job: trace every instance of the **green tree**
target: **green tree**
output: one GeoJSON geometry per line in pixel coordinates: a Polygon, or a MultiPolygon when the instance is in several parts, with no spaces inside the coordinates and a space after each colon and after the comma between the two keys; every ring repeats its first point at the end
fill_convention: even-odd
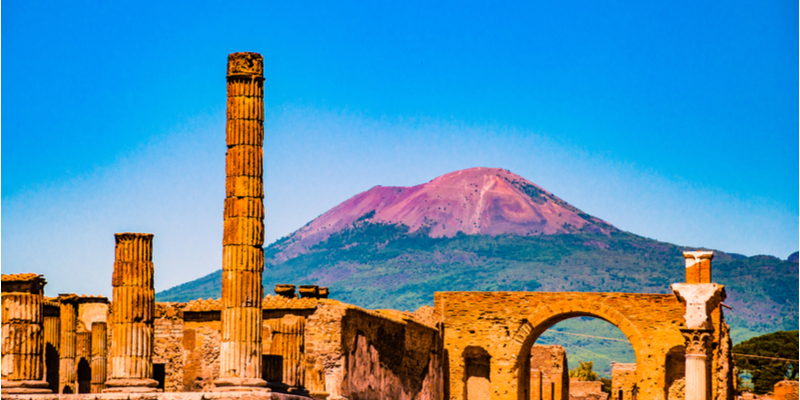
{"type": "Polygon", "coordinates": [[[800,343],[797,330],[792,331],[781,331],[752,338],[733,347],[734,361],[740,373],[751,373],[754,393],[761,394],[771,392],[778,381],[786,379],[796,380],[798,376],[798,347],[800,343]],[[742,355],[758,356],[767,358],[746,357],[742,355]]]}
{"type": "Polygon", "coordinates": [[[589,361],[585,363],[583,361],[579,361],[579,366],[570,370],[569,375],[570,378],[576,378],[581,381],[594,381],[598,380],[598,376],[593,370],[593,362],[589,361]]]}

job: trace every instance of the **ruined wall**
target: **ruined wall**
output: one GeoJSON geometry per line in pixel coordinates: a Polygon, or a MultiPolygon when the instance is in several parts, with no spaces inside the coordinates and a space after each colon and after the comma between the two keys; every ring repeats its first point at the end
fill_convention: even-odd
{"type": "Polygon", "coordinates": [[[566,351],[562,346],[554,345],[547,346],[535,345],[531,348],[530,355],[530,371],[533,376],[540,377],[535,382],[541,388],[538,390],[531,390],[530,400],[553,400],[568,400],[570,391],[569,369],[566,351]]]}
{"type": "Polygon", "coordinates": [[[307,375],[323,375],[326,393],[335,398],[342,396],[353,399],[440,399],[442,391],[441,339],[436,328],[414,321],[410,314],[388,311],[370,311],[333,300],[321,300],[317,311],[306,320],[306,355],[307,375]]]}
{"type": "Polygon", "coordinates": [[[783,380],[776,383],[774,387],[774,400],[797,400],[799,396],[798,387],[798,381],[783,380]]]}
{"type": "Polygon", "coordinates": [[[571,378],[569,385],[569,400],[605,400],[609,397],[607,393],[602,392],[602,381],[581,381],[575,378],[571,378]]]}
{"type": "MultiPolygon", "coordinates": [[[[656,400],[665,399],[681,370],[684,348],[684,340],[680,332],[684,321],[685,306],[678,301],[674,295],[610,293],[481,292],[436,292],[434,309],[444,324],[445,353],[449,355],[449,398],[463,400],[465,365],[461,356],[467,347],[472,346],[486,350],[491,357],[491,382],[493,399],[511,399],[524,398],[526,391],[519,382],[521,368],[525,363],[521,357],[527,354],[535,339],[555,323],[577,316],[591,316],[605,320],[615,325],[626,335],[634,350],[638,364],[637,375],[638,397],[656,400]],[[681,363],[667,361],[670,355],[679,356],[681,363]]],[[[715,336],[714,347],[718,349],[720,336],[715,336]]],[[[715,325],[717,332],[721,332],[720,321],[716,320],[715,325]]]]}
{"type": "Polygon", "coordinates": [[[631,400],[636,387],[636,363],[612,363],[612,383],[611,400],[631,400]]]}

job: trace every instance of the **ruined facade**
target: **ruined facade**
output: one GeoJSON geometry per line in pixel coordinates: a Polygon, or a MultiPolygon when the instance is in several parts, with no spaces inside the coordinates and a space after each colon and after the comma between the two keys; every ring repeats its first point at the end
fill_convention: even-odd
{"type": "Polygon", "coordinates": [[[594,393],[598,383],[569,383],[567,356],[561,348],[534,345],[538,336],[556,323],[577,316],[598,317],[618,327],[628,338],[636,355],[637,365],[615,369],[615,399],[644,399],[731,400],[734,395],[729,331],[720,308],[725,288],[711,282],[711,252],[686,252],[686,282],[672,285],[673,294],[501,292],[435,292],[434,307],[423,307],[414,313],[391,310],[368,310],[329,298],[329,289],[311,285],[277,284],[274,295],[265,296],[261,281],[264,264],[263,153],[263,58],[255,53],[232,53],[228,59],[227,80],[226,171],[221,298],[180,303],[155,303],[154,289],[153,234],[116,233],[112,302],[99,296],[63,294],[54,299],[43,299],[44,280],[37,274],[3,275],[3,393],[44,393],[55,389],[60,393],[106,393],[103,398],[167,398],[160,392],[183,392],[187,399],[207,398],[188,394],[216,391],[210,398],[354,399],[453,400],[475,399],[568,400],[572,385],[594,393]]]}

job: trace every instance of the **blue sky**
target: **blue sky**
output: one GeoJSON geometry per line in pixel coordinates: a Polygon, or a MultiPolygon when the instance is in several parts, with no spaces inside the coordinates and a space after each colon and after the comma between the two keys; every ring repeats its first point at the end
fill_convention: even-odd
{"type": "Polygon", "coordinates": [[[2,176],[2,272],[34,271],[47,275],[47,294],[70,291],[110,294],[114,232],[138,231],[155,233],[156,287],[161,290],[220,269],[224,175],[225,64],[228,52],[257,51],[265,57],[265,170],[267,243],[289,233],[340,202],[375,185],[416,185],[453,170],[478,166],[506,168],[546,188],[581,209],[626,230],[660,240],[751,255],[768,253],[783,258],[798,249],[798,4],[794,2],[730,2],[711,4],[688,2],[573,2],[482,5],[457,2],[384,4],[344,2],[291,4],[247,3],[53,2],[7,2],[2,10],[3,63],[2,176]]]}

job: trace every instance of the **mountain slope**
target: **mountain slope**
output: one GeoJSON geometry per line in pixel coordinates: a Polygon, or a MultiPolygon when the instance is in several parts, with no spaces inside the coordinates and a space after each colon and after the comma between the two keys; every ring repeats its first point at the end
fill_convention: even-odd
{"type": "MultiPolygon", "coordinates": [[[[503,170],[471,169],[443,176],[428,183],[410,188],[373,188],[341,204],[294,233],[266,248],[265,289],[269,291],[277,283],[316,284],[330,287],[335,298],[369,308],[414,309],[433,302],[433,291],[464,290],[613,291],[622,292],[667,293],[669,283],[684,281],[682,247],[645,238],[619,230],[599,219],[587,215],[533,184],[503,170]],[[469,224],[472,230],[453,232],[450,227],[475,215],[480,217],[481,225],[469,224]],[[460,204],[454,200],[475,189],[484,191],[482,206],[476,198],[460,204]],[[435,211],[428,212],[429,203],[434,203],[435,211]],[[475,179],[486,184],[475,188],[475,179]]],[[[748,257],[717,252],[714,261],[714,281],[727,285],[729,310],[726,314],[736,342],[760,333],[796,328],[798,319],[798,272],[796,263],[766,256],[748,257]]],[[[218,297],[221,283],[218,271],[203,278],[159,293],[158,300],[186,300],[199,297],[218,297]]]]}
{"type": "Polygon", "coordinates": [[[277,244],[280,250],[275,258],[282,261],[306,252],[309,248],[361,219],[368,219],[372,222],[407,225],[411,234],[425,228],[428,235],[434,237],[452,237],[459,233],[488,235],[509,234],[526,235],[572,233],[585,231],[608,234],[616,229],[604,221],[586,214],[533,183],[504,169],[479,167],[454,172],[438,177],[427,183],[411,187],[390,187],[376,186],[345,201],[314,220],[277,244]]]}

